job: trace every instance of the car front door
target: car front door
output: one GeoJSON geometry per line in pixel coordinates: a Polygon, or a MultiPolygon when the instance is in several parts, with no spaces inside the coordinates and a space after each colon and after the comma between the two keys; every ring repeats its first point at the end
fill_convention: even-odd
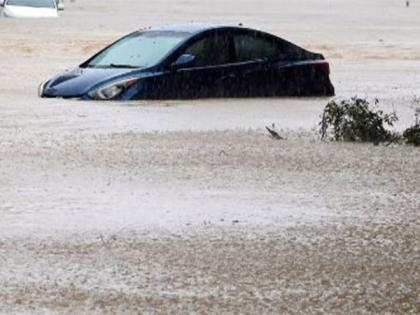
{"type": "Polygon", "coordinates": [[[194,41],[179,53],[179,56],[184,55],[189,55],[194,56],[194,60],[190,63],[170,70],[166,78],[167,83],[171,85],[168,89],[174,98],[220,97],[225,95],[225,82],[229,77],[229,69],[232,59],[232,45],[230,35],[221,31],[216,31],[205,35],[205,36],[194,41]]]}

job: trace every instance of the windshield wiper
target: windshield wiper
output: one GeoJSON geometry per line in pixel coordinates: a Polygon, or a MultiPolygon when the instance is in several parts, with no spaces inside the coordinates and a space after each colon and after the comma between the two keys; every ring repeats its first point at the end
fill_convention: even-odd
{"type": "Polygon", "coordinates": [[[142,67],[130,65],[118,64],[100,65],[94,65],[88,64],[86,65],[82,65],[81,68],[102,68],[100,69],[109,68],[131,68],[135,69],[140,68],[142,67]]]}
{"type": "Polygon", "coordinates": [[[112,63],[107,67],[114,68],[140,68],[137,66],[130,65],[118,64],[112,64],[112,63]]]}

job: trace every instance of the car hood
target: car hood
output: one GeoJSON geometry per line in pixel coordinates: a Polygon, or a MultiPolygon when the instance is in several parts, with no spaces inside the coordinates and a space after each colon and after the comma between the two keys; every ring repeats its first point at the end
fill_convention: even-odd
{"type": "Polygon", "coordinates": [[[43,95],[53,97],[57,96],[60,97],[80,97],[88,93],[91,89],[114,80],[122,79],[128,75],[137,73],[136,78],[138,75],[139,70],[127,69],[112,69],[108,68],[104,69],[98,68],[77,68],[70,71],[65,71],[56,75],[49,80],[48,81],[44,88],[43,95]]]}
{"type": "Polygon", "coordinates": [[[6,17],[25,18],[35,18],[54,17],[58,17],[57,10],[54,8],[37,8],[24,6],[20,6],[6,5],[3,10],[2,15],[6,17]]]}

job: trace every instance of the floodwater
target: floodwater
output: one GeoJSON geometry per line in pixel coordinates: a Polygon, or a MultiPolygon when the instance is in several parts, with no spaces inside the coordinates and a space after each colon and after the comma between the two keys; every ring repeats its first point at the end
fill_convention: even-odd
{"type": "Polygon", "coordinates": [[[358,1],[307,0],[301,1],[176,0],[168,2],[68,0],[60,18],[49,20],[17,20],[0,18],[0,283],[0,312],[5,314],[206,313],[278,314],[283,313],[420,313],[419,227],[420,161],[419,150],[410,146],[322,143],[317,133],[317,123],[328,98],[219,99],[186,101],[89,102],[37,98],[37,88],[41,82],[62,69],[75,67],[101,48],[127,33],[149,25],[192,22],[239,23],[274,33],[304,47],[324,54],[331,64],[331,76],[338,97],[360,96],[380,99],[379,106],[388,111],[395,110],[400,118],[396,128],[400,130],[414,122],[414,111],[420,104],[420,3],[390,0],[358,1]],[[273,124],[287,140],[276,141],[268,137],[264,127],[273,124]]]}

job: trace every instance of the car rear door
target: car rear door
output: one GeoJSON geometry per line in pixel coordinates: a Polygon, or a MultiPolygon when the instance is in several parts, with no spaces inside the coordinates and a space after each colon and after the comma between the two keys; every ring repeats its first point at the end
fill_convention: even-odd
{"type": "Polygon", "coordinates": [[[277,38],[263,34],[257,31],[245,30],[241,30],[232,34],[234,49],[234,64],[231,70],[231,77],[233,78],[231,86],[231,92],[233,96],[271,96],[287,94],[288,75],[287,74],[287,53],[277,38]]]}

